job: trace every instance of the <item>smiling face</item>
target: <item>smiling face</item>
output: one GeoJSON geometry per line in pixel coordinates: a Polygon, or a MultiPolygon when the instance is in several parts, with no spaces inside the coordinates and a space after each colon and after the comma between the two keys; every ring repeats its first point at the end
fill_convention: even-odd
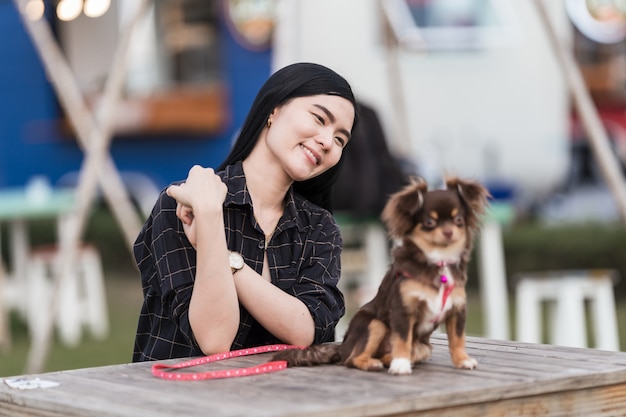
{"type": "Polygon", "coordinates": [[[350,101],[339,96],[327,95],[317,95],[294,98],[276,108],[270,116],[271,126],[264,129],[266,147],[280,165],[288,177],[293,181],[303,181],[319,175],[337,164],[349,139],[355,115],[355,109],[350,101]]]}

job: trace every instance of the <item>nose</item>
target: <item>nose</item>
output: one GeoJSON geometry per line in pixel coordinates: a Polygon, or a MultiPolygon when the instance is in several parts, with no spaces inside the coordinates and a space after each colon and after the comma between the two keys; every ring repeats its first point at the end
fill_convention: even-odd
{"type": "Polygon", "coordinates": [[[324,131],[317,136],[316,140],[321,146],[322,150],[326,151],[329,150],[332,144],[333,138],[333,133],[324,131]]]}
{"type": "Polygon", "coordinates": [[[446,239],[450,239],[451,238],[453,234],[453,230],[450,228],[449,227],[445,227],[442,231],[443,234],[446,239]]]}

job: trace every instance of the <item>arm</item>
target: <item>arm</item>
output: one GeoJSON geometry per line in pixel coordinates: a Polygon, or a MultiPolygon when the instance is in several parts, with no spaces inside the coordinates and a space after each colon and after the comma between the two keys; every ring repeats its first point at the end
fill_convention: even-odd
{"type": "MultiPolygon", "coordinates": [[[[268,248],[268,256],[275,261],[269,264],[276,267],[273,283],[270,287],[273,292],[262,293],[256,286],[260,282],[250,283],[243,279],[239,280],[241,271],[234,276],[241,302],[266,329],[286,343],[301,345],[317,344],[334,340],[334,327],[345,312],[343,297],[337,287],[340,271],[340,261],[342,242],[339,229],[329,213],[325,212],[322,216],[313,216],[310,220],[313,227],[302,227],[289,234],[277,236],[274,242],[277,246],[268,248]],[[276,262],[283,262],[279,266],[276,262]]],[[[270,284],[263,279],[263,284],[270,284]]]]}
{"type": "MultiPolygon", "coordinates": [[[[191,169],[185,184],[168,188],[168,194],[179,202],[177,212],[184,206],[190,207],[193,212],[193,219],[197,251],[196,274],[189,305],[189,322],[198,345],[205,354],[228,351],[235,337],[240,322],[238,298],[228,260],[228,253],[224,229],[222,206],[226,192],[226,187],[218,176],[210,169],[206,169],[196,166],[191,169]]],[[[192,220],[187,220],[189,225],[192,220]]]]}
{"type": "MultiPolygon", "coordinates": [[[[271,279],[269,275],[269,269],[265,270],[261,276],[246,264],[243,269],[235,273],[234,281],[239,301],[246,309],[254,317],[272,334],[286,343],[302,346],[307,346],[313,343],[315,331],[315,323],[306,305],[296,297],[283,291],[271,283],[271,279]]],[[[184,222],[183,226],[186,235],[193,246],[197,248],[197,234],[196,223],[189,207],[178,205],[177,216],[184,222]]],[[[264,264],[269,263],[265,255],[264,264]]]]}
{"type": "Polygon", "coordinates": [[[252,269],[246,265],[243,269],[235,274],[235,283],[240,302],[259,322],[262,326],[279,339],[285,343],[300,346],[307,346],[313,344],[315,331],[315,324],[309,309],[301,300],[270,283],[267,279],[263,279],[252,269]]]}

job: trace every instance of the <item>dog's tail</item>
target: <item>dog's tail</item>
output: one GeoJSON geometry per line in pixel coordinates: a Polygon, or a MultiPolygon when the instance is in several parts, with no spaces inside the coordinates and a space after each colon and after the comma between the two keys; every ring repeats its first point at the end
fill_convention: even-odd
{"type": "Polygon", "coordinates": [[[340,344],[328,343],[329,344],[314,345],[304,349],[290,349],[277,352],[272,358],[271,361],[286,361],[288,367],[305,366],[310,366],[337,363],[341,361],[340,348],[340,344]]]}

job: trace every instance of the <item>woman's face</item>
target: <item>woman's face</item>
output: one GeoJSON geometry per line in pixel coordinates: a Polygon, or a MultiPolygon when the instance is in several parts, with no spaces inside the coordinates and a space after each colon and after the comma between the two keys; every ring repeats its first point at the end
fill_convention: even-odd
{"type": "Polygon", "coordinates": [[[312,178],[326,171],[338,163],[344,148],[350,138],[350,132],[355,118],[355,109],[350,101],[339,96],[324,95],[295,98],[276,108],[270,116],[271,125],[267,130],[266,140],[269,149],[281,163],[288,176],[294,181],[301,181],[312,178]]]}

